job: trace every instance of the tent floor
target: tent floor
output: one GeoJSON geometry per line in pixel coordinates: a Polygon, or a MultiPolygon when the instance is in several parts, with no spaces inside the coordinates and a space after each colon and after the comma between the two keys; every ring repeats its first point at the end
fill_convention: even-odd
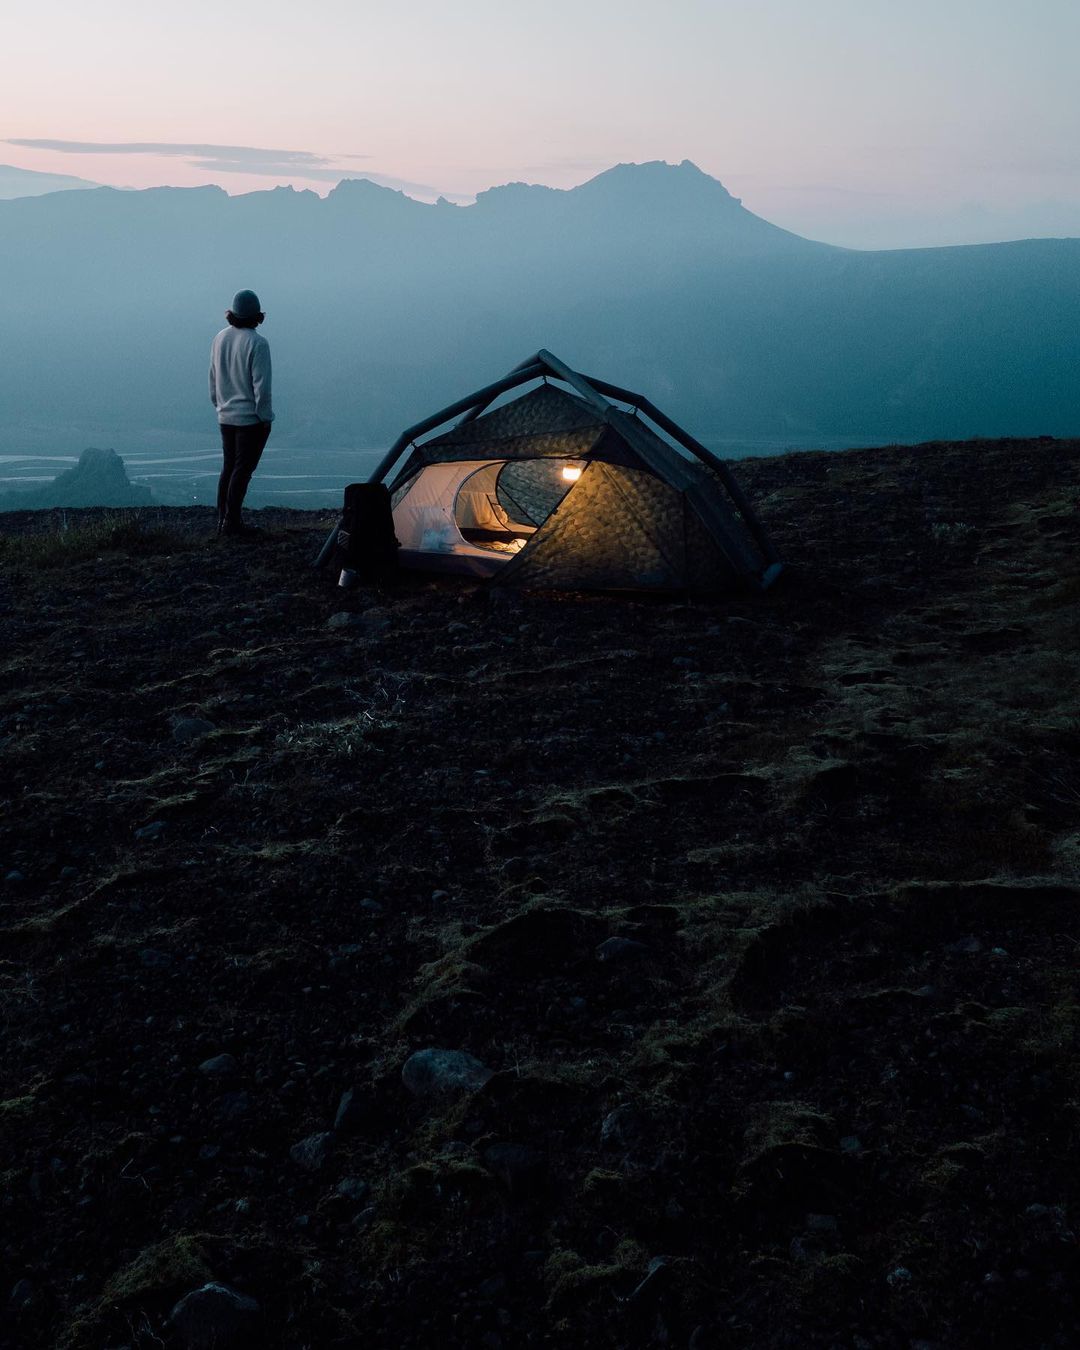
{"type": "Polygon", "coordinates": [[[438,552],[400,549],[398,553],[398,565],[409,570],[414,570],[470,576],[481,579],[493,576],[513,557],[515,553],[470,547],[438,552]]]}

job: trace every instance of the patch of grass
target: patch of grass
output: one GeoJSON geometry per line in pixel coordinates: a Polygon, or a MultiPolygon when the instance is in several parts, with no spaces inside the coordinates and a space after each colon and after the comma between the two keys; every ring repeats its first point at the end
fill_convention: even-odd
{"type": "Polygon", "coordinates": [[[147,1248],[108,1281],[99,1300],[90,1311],[77,1319],[60,1342],[61,1350],[87,1350],[103,1344],[102,1335],[105,1320],[114,1309],[150,1299],[173,1298],[190,1289],[198,1287],[214,1277],[209,1258],[213,1249],[221,1246],[220,1240],[205,1234],[179,1234],[147,1248]]]}
{"type": "Polygon", "coordinates": [[[7,565],[40,568],[63,567],[111,552],[122,552],[134,557],[172,553],[185,542],[179,534],[160,525],[148,525],[134,512],[116,512],[91,523],[68,529],[64,519],[53,529],[45,533],[0,537],[0,561],[7,565]]]}
{"type": "Polygon", "coordinates": [[[549,1291],[547,1306],[549,1310],[558,1313],[569,1313],[574,1308],[600,1294],[608,1294],[627,1279],[643,1275],[648,1263],[648,1253],[631,1239],[623,1239],[616,1247],[608,1264],[587,1263],[574,1250],[558,1249],[549,1256],[544,1268],[543,1277],[549,1291]]]}
{"type": "Polygon", "coordinates": [[[0,1102],[0,1120],[28,1115],[32,1111],[35,1100],[35,1094],[28,1094],[20,1097],[10,1098],[0,1102]]]}

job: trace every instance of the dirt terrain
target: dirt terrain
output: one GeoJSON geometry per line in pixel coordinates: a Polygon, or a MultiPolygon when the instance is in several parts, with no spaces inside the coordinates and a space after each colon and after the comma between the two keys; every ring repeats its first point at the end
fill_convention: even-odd
{"type": "Polygon", "coordinates": [[[877,1348],[1067,1347],[1079,1344],[1080,688],[1079,442],[1041,441],[946,444],[752,460],[735,467],[791,566],[769,595],[700,602],[504,592],[413,577],[384,592],[341,592],[309,568],[327,518],[267,510],[265,541],[218,541],[198,509],[0,516],[0,1306],[4,1349],[471,1347],[877,1348]]]}

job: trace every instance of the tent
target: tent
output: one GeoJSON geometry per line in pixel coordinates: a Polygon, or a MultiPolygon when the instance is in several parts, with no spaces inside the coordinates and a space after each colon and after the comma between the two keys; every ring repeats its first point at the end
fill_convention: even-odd
{"type": "MultiPolygon", "coordinates": [[[[781,572],[778,557],[761,524],[724,463],[641,396],[572,370],[543,350],[500,380],[471,394],[403,432],[372,475],[371,483],[388,482],[401,565],[430,571],[465,573],[495,584],[577,589],[705,592],[737,588],[766,589],[781,572]],[[527,385],[534,386],[508,402],[492,407],[501,396],[527,385]]],[[[333,531],[318,561],[326,562],[333,550],[333,531]]]]}

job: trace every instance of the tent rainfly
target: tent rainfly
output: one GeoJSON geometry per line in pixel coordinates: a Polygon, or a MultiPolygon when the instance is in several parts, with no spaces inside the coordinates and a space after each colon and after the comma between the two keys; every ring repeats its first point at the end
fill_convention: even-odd
{"type": "MultiPolygon", "coordinates": [[[[571,589],[706,592],[735,589],[766,590],[782,569],[768,536],[725,463],[641,396],[570,369],[548,351],[541,351],[503,378],[404,431],[372,474],[371,483],[387,481],[405,452],[411,451],[388,483],[401,565],[424,570],[462,573],[490,580],[491,584],[571,589]],[[504,393],[544,381],[509,402],[490,408],[504,393]],[[419,440],[457,418],[456,426],[429,439],[419,440]]],[[[325,564],[333,550],[336,527],[317,561],[325,564]]]]}

